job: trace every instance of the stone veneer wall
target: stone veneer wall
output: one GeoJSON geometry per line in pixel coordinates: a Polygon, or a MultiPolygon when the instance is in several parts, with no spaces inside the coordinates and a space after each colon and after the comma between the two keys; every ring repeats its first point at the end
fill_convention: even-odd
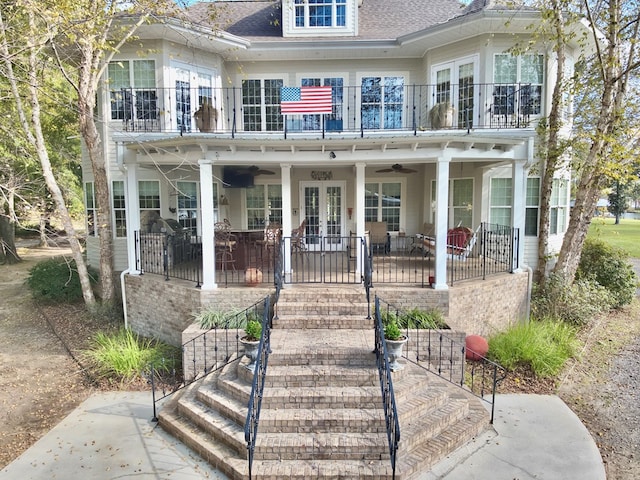
{"type": "Polygon", "coordinates": [[[240,287],[219,288],[214,290],[204,291],[194,288],[194,283],[173,279],[167,282],[162,275],[147,274],[143,275],[125,275],[128,325],[141,336],[158,339],[175,346],[180,347],[182,343],[182,332],[193,323],[193,314],[208,305],[216,305],[221,309],[246,308],[272,294],[273,288],[256,287],[252,288],[240,287]]]}

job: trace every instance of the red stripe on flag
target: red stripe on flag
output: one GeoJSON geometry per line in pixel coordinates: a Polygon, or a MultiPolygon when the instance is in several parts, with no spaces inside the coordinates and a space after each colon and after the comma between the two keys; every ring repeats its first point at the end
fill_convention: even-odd
{"type": "Polygon", "coordinates": [[[281,101],[281,114],[321,114],[332,113],[332,87],[300,87],[300,101],[281,101]]]}

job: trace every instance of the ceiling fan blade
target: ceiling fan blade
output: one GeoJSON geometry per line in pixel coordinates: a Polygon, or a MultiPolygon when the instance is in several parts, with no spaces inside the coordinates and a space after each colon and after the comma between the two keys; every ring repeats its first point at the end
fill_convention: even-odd
{"type": "Polygon", "coordinates": [[[274,171],[264,170],[258,170],[256,174],[259,175],[275,175],[275,173],[274,171]]]}
{"type": "Polygon", "coordinates": [[[376,170],[376,173],[390,173],[395,171],[395,170],[391,168],[387,168],[387,169],[376,170]]]}
{"type": "Polygon", "coordinates": [[[413,173],[417,172],[416,170],[408,168],[403,168],[397,171],[404,173],[413,173]]]}

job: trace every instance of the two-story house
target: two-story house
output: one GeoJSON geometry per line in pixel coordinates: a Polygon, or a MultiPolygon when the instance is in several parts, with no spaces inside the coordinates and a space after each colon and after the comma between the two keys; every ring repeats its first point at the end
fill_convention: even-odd
{"type": "MultiPolygon", "coordinates": [[[[529,26],[540,20],[538,12],[520,7],[513,11],[493,1],[476,1],[466,7],[454,0],[319,0],[231,1],[194,3],[186,12],[189,21],[167,18],[143,25],[109,66],[98,101],[111,187],[116,270],[123,272],[123,289],[128,320],[144,333],[176,340],[159,326],[169,317],[188,316],[205,296],[231,302],[248,298],[247,273],[268,290],[276,279],[286,284],[362,282],[369,268],[374,287],[407,288],[422,304],[430,291],[448,308],[450,317],[472,309],[479,318],[501,315],[509,322],[521,316],[528,292],[526,266],[536,263],[540,177],[543,167],[536,158],[536,125],[548,112],[555,71],[553,51],[540,43],[520,55],[511,54],[510,48],[531,38],[529,26]],[[510,295],[487,294],[484,308],[476,297],[448,297],[458,284],[487,282],[492,273],[503,279],[510,295]],[[147,288],[140,273],[158,273],[168,280],[147,288]]],[[[554,183],[549,254],[559,247],[568,220],[569,172],[565,171],[554,183]]],[[[91,169],[86,162],[83,170],[88,220],[87,252],[90,263],[97,264],[98,249],[91,169]]],[[[577,46],[568,55],[577,59],[577,46]]]]}

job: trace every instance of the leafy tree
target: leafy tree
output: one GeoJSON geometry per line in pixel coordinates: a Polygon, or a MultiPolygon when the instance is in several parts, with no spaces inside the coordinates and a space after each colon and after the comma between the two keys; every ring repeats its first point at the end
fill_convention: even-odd
{"type": "Polygon", "coordinates": [[[640,6],[619,0],[608,0],[594,4],[586,0],[553,0],[538,4],[544,20],[538,34],[538,41],[551,45],[555,54],[556,84],[551,99],[551,107],[548,117],[539,125],[540,143],[539,157],[544,160],[542,176],[537,275],[538,280],[542,285],[546,280],[550,259],[546,250],[548,245],[551,192],[554,175],[563,164],[566,158],[572,158],[572,166],[577,178],[575,203],[571,211],[569,223],[553,272],[568,282],[573,282],[592,216],[602,189],[617,175],[628,167],[628,159],[636,157],[632,150],[637,146],[638,131],[636,95],[629,95],[630,78],[638,72],[637,44],[640,15],[640,6]],[[595,47],[595,54],[590,58],[582,59],[575,65],[573,77],[566,63],[566,50],[570,42],[581,42],[590,41],[595,47]],[[580,104],[575,110],[574,136],[566,141],[559,133],[563,126],[561,115],[568,94],[573,95],[580,104]],[[579,16],[587,16],[591,29],[590,38],[578,38],[573,27],[579,16]]]}
{"type": "Polygon", "coordinates": [[[616,180],[612,192],[608,194],[609,205],[607,208],[609,212],[615,216],[615,224],[620,224],[620,218],[629,207],[627,190],[628,192],[628,186],[619,180],[616,180]]]}

